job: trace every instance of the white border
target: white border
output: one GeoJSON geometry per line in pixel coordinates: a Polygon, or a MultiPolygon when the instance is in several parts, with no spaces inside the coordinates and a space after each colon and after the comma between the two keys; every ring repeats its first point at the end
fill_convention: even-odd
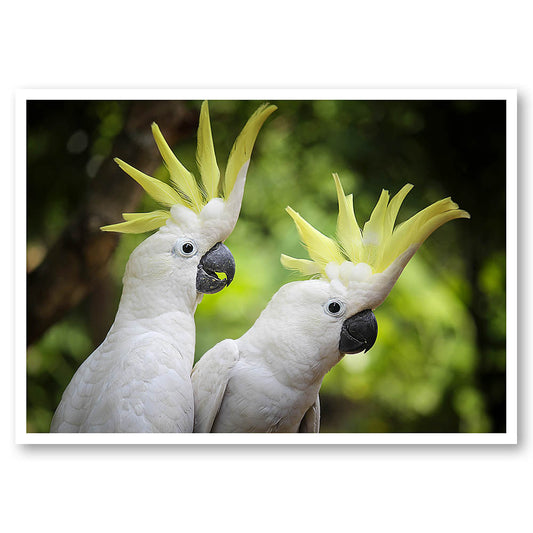
{"type": "Polygon", "coordinates": [[[246,100],[318,100],[322,99],[357,100],[475,100],[492,100],[501,99],[516,103],[517,89],[331,89],[181,89],[177,90],[165,89],[150,90],[136,89],[24,89],[17,92],[17,100],[41,99],[46,100],[195,100],[209,99],[246,100]]]}
{"type": "Polygon", "coordinates": [[[518,324],[517,275],[518,263],[518,233],[517,229],[518,217],[518,196],[517,187],[518,165],[517,152],[518,142],[517,135],[518,131],[517,114],[517,91],[509,91],[506,107],[506,390],[507,394],[506,403],[506,424],[507,434],[514,436],[514,443],[518,443],[518,414],[517,410],[518,398],[518,337],[517,332],[518,324]]]}
{"type": "Polygon", "coordinates": [[[14,262],[15,292],[14,304],[15,310],[15,336],[14,340],[15,354],[15,435],[17,443],[24,443],[26,434],[26,282],[26,196],[26,99],[19,94],[16,99],[15,120],[15,214],[14,262]]]}
{"type": "Polygon", "coordinates": [[[15,340],[15,440],[17,444],[209,444],[321,444],[372,444],[517,444],[517,179],[517,91],[513,89],[429,89],[323,90],[279,89],[257,90],[210,89],[202,90],[79,90],[47,89],[43,90],[25,90],[17,92],[15,124],[15,214],[15,340]],[[507,433],[463,434],[413,433],[375,434],[233,434],[54,434],[26,433],[26,276],[25,272],[26,258],[26,101],[33,99],[56,100],[106,100],[181,99],[199,100],[211,99],[310,100],[321,99],[380,100],[459,100],[507,100],[507,231],[507,357],[506,361],[507,379],[507,433]]]}

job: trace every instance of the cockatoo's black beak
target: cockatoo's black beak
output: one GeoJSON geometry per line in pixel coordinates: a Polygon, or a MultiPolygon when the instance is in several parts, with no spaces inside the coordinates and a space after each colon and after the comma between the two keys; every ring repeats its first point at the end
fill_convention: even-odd
{"type": "Polygon", "coordinates": [[[339,349],[341,353],[349,354],[353,354],[369,350],[374,344],[377,338],[378,326],[375,316],[371,310],[364,310],[345,320],[342,326],[339,345],[339,349]]]}
{"type": "Polygon", "coordinates": [[[213,294],[218,292],[231,283],[234,277],[235,271],[235,261],[229,249],[223,243],[218,243],[203,255],[197,268],[196,287],[197,292],[207,294],[213,294]],[[219,273],[225,275],[225,277],[219,277],[219,273]]]}

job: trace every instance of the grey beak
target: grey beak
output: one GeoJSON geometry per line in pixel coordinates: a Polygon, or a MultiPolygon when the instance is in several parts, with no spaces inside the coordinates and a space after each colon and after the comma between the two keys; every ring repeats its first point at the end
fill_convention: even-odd
{"type": "Polygon", "coordinates": [[[208,294],[213,294],[220,291],[231,283],[234,277],[235,271],[235,261],[229,249],[223,243],[218,243],[203,255],[197,268],[196,287],[197,292],[208,294]],[[219,273],[225,274],[226,278],[219,278],[219,273]]]}
{"type": "Polygon", "coordinates": [[[371,310],[365,310],[345,320],[342,326],[339,345],[339,349],[341,353],[349,354],[353,354],[369,350],[374,344],[377,337],[378,327],[376,319],[371,310]]]}

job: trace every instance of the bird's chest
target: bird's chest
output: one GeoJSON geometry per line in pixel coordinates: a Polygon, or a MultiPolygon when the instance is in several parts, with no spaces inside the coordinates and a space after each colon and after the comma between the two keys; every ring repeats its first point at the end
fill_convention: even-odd
{"type": "Polygon", "coordinates": [[[242,365],[236,369],[234,379],[229,380],[222,406],[214,426],[215,431],[230,432],[297,432],[303,417],[307,411],[315,401],[317,392],[311,387],[305,390],[301,390],[282,384],[269,370],[249,367],[242,365]]]}
{"type": "Polygon", "coordinates": [[[193,413],[192,407],[193,403],[192,388],[190,381],[191,362],[184,358],[177,347],[172,343],[165,342],[156,336],[147,335],[138,337],[124,345],[124,350],[110,358],[110,363],[102,377],[102,390],[94,404],[89,417],[91,424],[107,420],[122,431],[159,431],[166,432],[185,431],[191,424],[193,413]]]}

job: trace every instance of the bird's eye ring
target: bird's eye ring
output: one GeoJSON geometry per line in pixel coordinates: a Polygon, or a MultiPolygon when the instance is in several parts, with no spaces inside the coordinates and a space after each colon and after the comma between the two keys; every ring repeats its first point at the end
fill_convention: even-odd
{"type": "Polygon", "coordinates": [[[197,251],[197,247],[195,241],[191,239],[184,238],[177,241],[173,248],[172,252],[176,255],[180,255],[184,257],[190,257],[195,255],[197,251]]]}
{"type": "Polygon", "coordinates": [[[325,313],[331,316],[337,317],[342,316],[345,312],[345,305],[342,301],[335,299],[331,299],[324,305],[324,309],[325,313]]]}

